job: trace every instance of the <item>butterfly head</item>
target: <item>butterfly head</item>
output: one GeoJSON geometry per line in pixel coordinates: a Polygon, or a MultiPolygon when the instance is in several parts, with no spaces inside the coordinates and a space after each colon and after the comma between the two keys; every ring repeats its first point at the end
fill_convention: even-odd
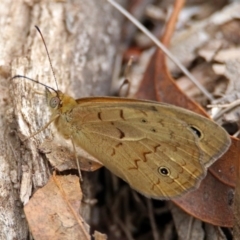
{"type": "Polygon", "coordinates": [[[71,97],[65,94],[58,90],[56,91],[51,91],[46,87],[45,92],[46,94],[46,98],[48,105],[50,108],[52,112],[65,113],[71,110],[77,104],[74,98],[71,97]]]}

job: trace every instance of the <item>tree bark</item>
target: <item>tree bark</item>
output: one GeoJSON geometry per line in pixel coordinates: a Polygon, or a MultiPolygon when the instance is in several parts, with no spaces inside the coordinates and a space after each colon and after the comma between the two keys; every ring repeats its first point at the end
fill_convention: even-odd
{"type": "Polygon", "coordinates": [[[45,91],[43,86],[20,78],[9,81],[10,77],[16,75],[24,75],[57,89],[44,46],[40,36],[34,27],[35,24],[40,28],[48,48],[59,90],[63,91],[76,98],[98,95],[105,95],[109,92],[114,58],[116,54],[120,36],[122,16],[118,13],[105,0],[51,1],[21,1],[1,0],[0,5],[0,27],[1,31],[0,44],[0,99],[1,113],[0,124],[2,131],[0,137],[1,150],[0,155],[0,239],[26,239],[28,235],[28,227],[24,215],[23,208],[35,190],[45,185],[50,175],[49,165],[39,153],[38,146],[46,137],[52,134],[50,127],[37,135],[25,141],[22,140],[37,131],[49,121],[49,112],[44,97],[36,93],[45,91]]]}

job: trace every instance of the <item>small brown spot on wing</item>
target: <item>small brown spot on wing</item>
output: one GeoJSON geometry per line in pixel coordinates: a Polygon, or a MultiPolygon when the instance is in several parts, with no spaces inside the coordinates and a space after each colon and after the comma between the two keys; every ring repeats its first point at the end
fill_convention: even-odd
{"type": "Polygon", "coordinates": [[[120,134],[119,138],[121,139],[125,137],[125,134],[124,133],[121,129],[117,128],[116,128],[119,132],[120,134]]]}
{"type": "Polygon", "coordinates": [[[138,168],[138,162],[142,160],[139,159],[135,159],[134,161],[135,165],[134,167],[130,167],[129,170],[137,170],[138,168]]]}
{"type": "Polygon", "coordinates": [[[121,108],[120,112],[120,116],[125,122],[124,113],[123,115],[123,110],[121,108]]]}
{"type": "Polygon", "coordinates": [[[158,112],[158,110],[155,106],[151,106],[151,110],[154,111],[158,112]]]}
{"type": "Polygon", "coordinates": [[[158,181],[152,185],[151,190],[155,190],[154,189],[156,185],[160,184],[160,179],[158,177],[158,181]]]}
{"type": "Polygon", "coordinates": [[[176,176],[172,179],[175,181],[177,179],[179,179],[179,174],[182,173],[183,171],[182,169],[182,172],[179,171],[177,175],[176,173],[176,176]]]}
{"type": "Polygon", "coordinates": [[[173,145],[174,149],[173,151],[176,152],[178,151],[178,149],[181,145],[177,142],[175,141],[173,145]]]}
{"type": "Polygon", "coordinates": [[[113,147],[112,151],[111,156],[114,156],[116,153],[115,149],[113,147]]]}
{"type": "Polygon", "coordinates": [[[189,185],[191,185],[190,182],[191,181],[184,181],[186,182],[182,182],[181,185],[182,189],[185,190],[190,189],[188,188],[193,187],[189,185]]]}
{"type": "Polygon", "coordinates": [[[175,137],[175,136],[174,132],[170,130],[170,132],[169,130],[170,139],[174,139],[175,137]]]}
{"type": "Polygon", "coordinates": [[[98,112],[97,117],[98,115],[98,119],[102,121],[101,112],[98,112]]]}
{"type": "Polygon", "coordinates": [[[118,143],[115,147],[117,148],[123,145],[122,143],[118,143]]]}
{"type": "Polygon", "coordinates": [[[146,112],[142,110],[138,110],[146,116],[148,116],[146,112]]]}
{"type": "Polygon", "coordinates": [[[158,147],[162,146],[159,144],[154,147],[154,152],[156,152],[158,147]]]}
{"type": "Polygon", "coordinates": [[[159,123],[163,126],[162,127],[166,126],[164,124],[164,120],[163,119],[159,119],[158,122],[159,123]]]}
{"type": "Polygon", "coordinates": [[[185,160],[181,160],[181,166],[186,166],[186,161],[185,160]]]}
{"type": "Polygon", "coordinates": [[[143,154],[144,160],[142,161],[147,162],[147,158],[146,155],[153,153],[151,152],[144,152],[143,154]]]}
{"type": "Polygon", "coordinates": [[[179,173],[180,174],[184,172],[184,168],[181,166],[179,170],[178,175],[179,177],[179,173]]]}
{"type": "MultiPolygon", "coordinates": [[[[199,171],[200,170],[196,169],[190,173],[192,174],[190,175],[189,176],[189,180],[191,180],[193,178],[200,178],[201,174],[200,176],[199,171]]],[[[206,174],[202,173],[202,177],[203,176],[206,174]]]]}

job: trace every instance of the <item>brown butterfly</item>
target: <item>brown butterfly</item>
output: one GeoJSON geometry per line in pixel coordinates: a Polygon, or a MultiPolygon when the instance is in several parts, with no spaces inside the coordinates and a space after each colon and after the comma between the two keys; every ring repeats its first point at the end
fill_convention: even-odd
{"type": "Polygon", "coordinates": [[[99,97],[84,98],[75,100],[75,99],[61,92],[36,81],[23,76],[18,75],[12,78],[22,77],[38,83],[46,87],[46,95],[47,101],[52,113],[51,120],[44,128],[53,121],[59,133],[66,139],[71,139],[74,146],[78,146],[100,161],[101,163],[113,173],[127,182],[132,188],[148,197],[159,199],[167,199],[177,197],[189,191],[197,188],[200,182],[205,176],[207,172],[207,168],[225,153],[229,147],[231,142],[230,137],[224,129],[209,119],[195,113],[176,106],[155,102],[125,98],[99,97]]]}

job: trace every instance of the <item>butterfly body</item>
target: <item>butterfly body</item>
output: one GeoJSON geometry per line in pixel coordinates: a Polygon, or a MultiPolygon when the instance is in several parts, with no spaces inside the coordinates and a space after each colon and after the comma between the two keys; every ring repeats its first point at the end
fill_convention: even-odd
{"type": "Polygon", "coordinates": [[[52,112],[52,118],[55,118],[55,125],[59,133],[66,139],[72,139],[75,145],[80,147],[96,158],[106,167],[112,172],[130,184],[132,188],[148,197],[159,199],[167,199],[179,196],[188,191],[196,188],[199,184],[201,179],[205,177],[208,167],[222,155],[226,152],[230,144],[230,139],[226,131],[209,119],[187,110],[167,104],[149,101],[121,98],[102,97],[75,99],[58,91],[55,93],[47,90],[47,100],[52,112]]]}

